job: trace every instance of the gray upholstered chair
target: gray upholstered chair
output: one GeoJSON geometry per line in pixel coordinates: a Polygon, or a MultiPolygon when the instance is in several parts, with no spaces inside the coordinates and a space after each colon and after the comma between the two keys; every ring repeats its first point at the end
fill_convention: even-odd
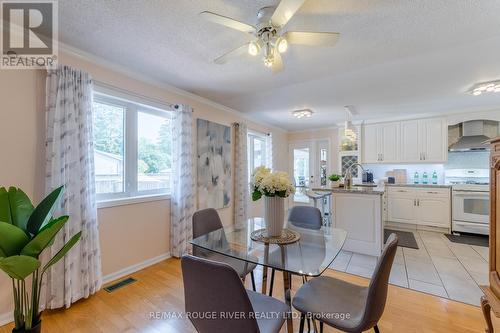
{"type": "Polygon", "coordinates": [[[295,206],[290,209],[288,219],[289,223],[295,226],[307,229],[319,230],[322,226],[322,219],[320,210],[318,208],[309,206],[295,206]]]}
{"type": "MultiPolygon", "coordinates": [[[[297,227],[306,229],[317,230],[321,229],[322,225],[322,219],[320,210],[318,208],[309,206],[295,206],[290,209],[288,217],[288,222],[292,225],[297,227]]],[[[272,269],[269,292],[269,295],[272,296],[274,284],[275,269],[272,269]]],[[[270,261],[272,261],[274,256],[282,257],[278,250],[273,253],[270,253],[270,261]]],[[[306,280],[303,278],[304,282],[306,280]]]]}
{"type": "Polygon", "coordinates": [[[369,286],[365,287],[353,284],[331,277],[319,277],[311,280],[300,287],[293,299],[293,306],[302,313],[299,332],[303,332],[305,316],[311,316],[319,321],[323,332],[323,323],[346,332],[362,332],[372,328],[379,333],[377,324],[383,313],[387,296],[389,278],[397,247],[398,239],[395,234],[391,234],[379,259],[371,280],[369,286]],[[349,318],[341,318],[342,314],[349,314],[349,318]],[[339,318],[331,314],[340,314],[339,318]]]}
{"type": "Polygon", "coordinates": [[[181,261],[184,285],[185,305],[185,311],[194,315],[190,316],[190,320],[198,332],[203,333],[226,332],[251,333],[275,333],[279,332],[289,311],[286,304],[274,298],[245,289],[236,271],[227,264],[208,260],[192,256],[184,256],[181,261]],[[200,314],[215,314],[215,317],[209,318],[200,314]],[[232,314],[238,316],[228,317],[232,314]]]}
{"type": "MultiPolygon", "coordinates": [[[[238,259],[202,249],[195,246],[193,248],[193,254],[196,256],[219,262],[223,262],[231,266],[238,274],[243,281],[244,281],[246,277],[250,272],[253,291],[256,291],[255,280],[253,272],[256,266],[255,264],[246,262],[238,259]]],[[[193,239],[219,229],[223,228],[222,222],[216,210],[212,208],[209,208],[198,211],[194,213],[192,219],[193,239]]]]}

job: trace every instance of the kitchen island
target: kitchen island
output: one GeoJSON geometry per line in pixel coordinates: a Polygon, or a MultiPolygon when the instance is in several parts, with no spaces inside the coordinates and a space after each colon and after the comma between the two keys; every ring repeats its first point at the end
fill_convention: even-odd
{"type": "Polygon", "coordinates": [[[360,187],[355,187],[350,189],[321,187],[310,189],[315,192],[332,192],[332,204],[333,226],[347,231],[347,238],[343,250],[375,256],[380,256],[383,245],[383,211],[382,207],[384,190],[380,188],[360,187]]]}

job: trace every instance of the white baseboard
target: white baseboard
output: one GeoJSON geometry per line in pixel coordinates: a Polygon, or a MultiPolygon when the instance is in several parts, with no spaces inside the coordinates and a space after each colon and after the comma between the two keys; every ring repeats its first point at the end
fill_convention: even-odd
{"type": "Polygon", "coordinates": [[[153,258],[148,259],[142,262],[132,265],[113,273],[107,275],[103,277],[103,284],[106,284],[110,282],[131,274],[162,261],[170,258],[171,256],[169,252],[153,258]]]}
{"type": "Polygon", "coordinates": [[[13,322],[14,318],[13,317],[13,311],[1,314],[0,315],[0,326],[6,325],[7,324],[11,322],[13,322]]]}
{"type": "MultiPolygon", "coordinates": [[[[167,259],[171,257],[170,253],[166,253],[159,256],[145,260],[145,261],[135,264],[113,273],[107,275],[103,277],[103,284],[105,284],[136,272],[147,267],[167,259]]],[[[13,321],[13,312],[8,312],[6,313],[0,314],[0,326],[5,325],[13,321]]]]}

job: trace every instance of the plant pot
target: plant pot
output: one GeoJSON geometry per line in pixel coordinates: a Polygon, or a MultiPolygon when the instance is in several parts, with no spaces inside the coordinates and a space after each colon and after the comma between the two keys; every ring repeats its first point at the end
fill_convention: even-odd
{"type": "Polygon", "coordinates": [[[340,180],[336,180],[338,181],[330,181],[331,185],[331,188],[339,188],[340,186],[340,180]]]}
{"type": "Polygon", "coordinates": [[[265,202],[265,217],[266,227],[267,233],[269,237],[276,237],[281,236],[284,224],[285,214],[284,204],[285,202],[284,198],[278,197],[268,197],[266,196],[264,200],[265,202]]]}
{"type": "Polygon", "coordinates": [[[41,320],[40,320],[37,325],[28,330],[24,329],[20,329],[18,330],[14,328],[13,330],[12,328],[12,333],[40,333],[41,331],[41,320]]]}

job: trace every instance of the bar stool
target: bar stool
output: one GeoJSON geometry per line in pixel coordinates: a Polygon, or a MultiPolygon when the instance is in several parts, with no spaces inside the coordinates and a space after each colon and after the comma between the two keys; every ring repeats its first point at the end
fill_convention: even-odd
{"type": "Polygon", "coordinates": [[[328,217],[325,213],[325,198],[328,203],[332,194],[333,193],[324,191],[318,192],[308,190],[304,193],[308,198],[313,200],[315,208],[319,208],[321,211],[323,221],[323,225],[328,226],[332,225],[331,224],[331,212],[329,208],[328,217]],[[321,207],[318,207],[318,200],[321,200],[321,207]]]}

